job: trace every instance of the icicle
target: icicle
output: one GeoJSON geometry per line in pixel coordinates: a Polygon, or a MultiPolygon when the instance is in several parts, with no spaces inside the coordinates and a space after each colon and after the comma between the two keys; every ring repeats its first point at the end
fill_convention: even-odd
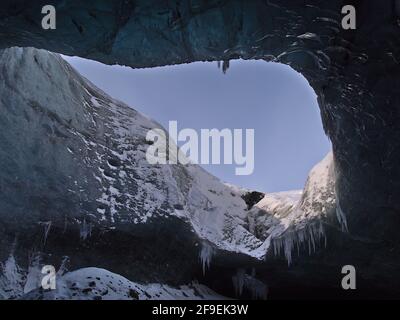
{"type": "MultiPolygon", "coordinates": [[[[310,229],[310,238],[309,238],[311,241],[312,248],[312,252],[315,252],[316,248],[316,246],[314,238],[314,229],[312,226],[310,229]]],[[[311,247],[310,249],[310,256],[311,254],[311,247]]]]}
{"type": "Polygon", "coordinates": [[[203,242],[199,257],[202,264],[203,270],[203,276],[205,273],[206,269],[209,269],[212,258],[215,253],[213,247],[211,247],[208,243],[204,242],[203,242]]]}
{"type": "Polygon", "coordinates": [[[45,246],[47,241],[48,235],[51,228],[52,222],[50,221],[46,221],[48,222],[39,222],[39,224],[44,226],[44,232],[43,245],[45,246]]]}
{"type": "Polygon", "coordinates": [[[229,60],[225,60],[224,62],[223,60],[222,70],[225,75],[230,66],[230,62],[229,60]]]}
{"type": "Polygon", "coordinates": [[[348,232],[347,219],[345,214],[341,208],[340,204],[339,199],[336,199],[336,216],[343,232],[348,232]]]}
{"type": "Polygon", "coordinates": [[[0,294],[6,299],[17,298],[23,294],[24,278],[24,274],[17,264],[15,259],[12,253],[5,262],[0,264],[1,269],[0,286],[0,294]]]}
{"type": "Polygon", "coordinates": [[[68,264],[70,260],[68,256],[64,256],[62,259],[62,261],[59,270],[57,272],[57,276],[63,276],[68,270],[68,264]]]}
{"type": "Polygon", "coordinates": [[[86,222],[86,219],[84,219],[80,227],[80,238],[84,240],[91,236],[91,224],[86,222]]]}
{"type": "Polygon", "coordinates": [[[242,295],[244,286],[245,278],[245,270],[243,269],[238,269],[236,275],[235,274],[232,278],[233,284],[235,291],[236,295],[239,297],[242,295]]]}
{"type": "Polygon", "coordinates": [[[323,227],[322,223],[320,223],[318,233],[319,240],[320,239],[324,238],[324,245],[326,249],[327,246],[327,239],[324,228],[323,227]]]}
{"type": "Polygon", "coordinates": [[[293,243],[295,243],[295,239],[293,238],[297,235],[294,233],[290,232],[286,238],[285,236],[284,247],[284,253],[289,266],[290,264],[291,266],[292,258],[291,254],[293,247],[293,243]]]}
{"type": "Polygon", "coordinates": [[[255,278],[255,270],[252,270],[252,275],[246,274],[245,269],[238,269],[236,275],[232,276],[232,280],[236,295],[239,297],[243,294],[243,290],[245,289],[249,291],[253,299],[267,299],[268,288],[264,283],[259,280],[255,278]]]}

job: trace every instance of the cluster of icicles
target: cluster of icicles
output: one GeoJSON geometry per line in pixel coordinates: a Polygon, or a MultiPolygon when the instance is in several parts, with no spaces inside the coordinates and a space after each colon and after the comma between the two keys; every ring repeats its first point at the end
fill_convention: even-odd
{"type": "Polygon", "coordinates": [[[286,232],[281,236],[277,238],[273,239],[272,244],[275,256],[279,256],[283,252],[287,261],[290,267],[292,260],[292,254],[295,249],[300,256],[300,251],[302,247],[308,248],[309,255],[316,251],[317,244],[318,246],[322,241],[326,247],[327,241],[324,228],[322,222],[317,222],[310,224],[306,225],[300,229],[296,230],[291,230],[286,232]]]}

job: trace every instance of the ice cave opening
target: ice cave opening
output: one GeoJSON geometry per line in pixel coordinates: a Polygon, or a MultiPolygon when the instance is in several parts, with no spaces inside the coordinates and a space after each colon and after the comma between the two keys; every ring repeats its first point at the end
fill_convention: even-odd
{"type": "MultiPolygon", "coordinates": [[[[234,60],[229,63],[203,62],[143,69],[137,69],[116,65],[111,66],[78,57],[62,56],[79,72],[107,93],[160,123],[164,128],[168,128],[170,122],[176,121],[178,130],[190,128],[200,133],[201,129],[254,129],[254,169],[250,175],[237,175],[235,170],[237,166],[234,156],[232,164],[226,162],[221,155],[221,164],[208,164],[200,163],[205,169],[226,182],[254,190],[269,192],[302,189],[311,168],[323,158],[332,147],[323,129],[315,92],[304,77],[288,65],[257,60],[234,60]]],[[[222,154],[226,143],[221,143],[220,148],[222,154]]],[[[178,145],[182,146],[183,142],[178,140],[178,145]]]]}

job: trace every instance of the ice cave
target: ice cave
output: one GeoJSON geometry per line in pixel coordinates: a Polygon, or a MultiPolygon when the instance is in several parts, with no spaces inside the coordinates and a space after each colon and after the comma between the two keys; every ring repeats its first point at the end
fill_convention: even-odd
{"type": "Polygon", "coordinates": [[[379,1],[267,0],[203,0],[181,1],[177,0],[53,1],[57,14],[56,29],[44,30],[41,25],[43,1],[5,0],[0,7],[0,111],[0,299],[78,298],[99,299],[216,298],[235,297],[260,299],[342,297],[400,297],[400,234],[400,148],[400,4],[398,0],[379,1]],[[118,64],[137,69],[202,61],[222,61],[225,72],[231,61],[237,59],[272,61],[289,65],[305,77],[317,95],[324,130],[332,143],[332,152],[311,170],[301,193],[257,194],[223,183],[195,165],[150,165],[145,161],[146,133],[149,128],[162,128],[158,124],[100,90],[68,65],[58,54],[81,57],[109,64],[118,64]],[[39,265],[44,262],[57,267],[61,281],[56,292],[39,290],[39,265]],[[357,292],[344,292],[340,286],[341,270],[345,264],[357,267],[357,292]],[[341,9],[345,4],[357,8],[356,29],[343,29],[341,9]],[[114,279],[113,292],[105,290],[109,278],[114,279]]]}

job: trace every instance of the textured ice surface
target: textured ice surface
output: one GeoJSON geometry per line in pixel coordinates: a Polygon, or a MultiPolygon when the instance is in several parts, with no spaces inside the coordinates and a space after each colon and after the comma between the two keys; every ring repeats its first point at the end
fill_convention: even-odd
{"type": "Polygon", "coordinates": [[[336,209],[335,176],[332,153],[330,153],[310,171],[304,190],[300,191],[283,192],[274,194],[268,194],[249,211],[250,230],[260,238],[265,240],[268,249],[272,243],[273,245],[274,254],[279,254],[283,252],[289,264],[292,262],[292,253],[295,249],[299,250],[301,246],[306,245],[309,253],[314,252],[317,246],[322,244],[325,245],[325,234],[323,225],[324,221],[329,215],[333,215],[336,209]]]}

